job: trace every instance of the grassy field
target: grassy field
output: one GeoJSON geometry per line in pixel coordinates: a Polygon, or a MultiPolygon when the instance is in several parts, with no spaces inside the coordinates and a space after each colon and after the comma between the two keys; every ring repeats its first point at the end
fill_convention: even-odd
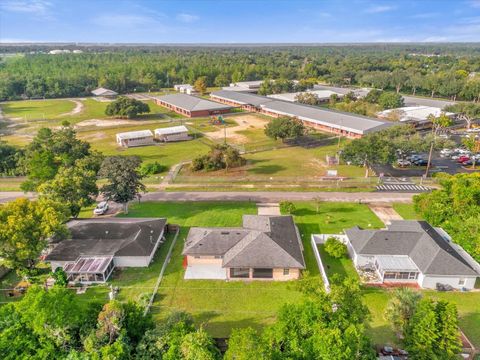
{"type": "Polygon", "coordinates": [[[412,203],[394,203],[393,205],[393,209],[401,216],[406,220],[422,220],[422,217],[418,214],[416,212],[412,203]]]}
{"type": "Polygon", "coordinates": [[[1,107],[5,117],[10,118],[21,118],[28,121],[30,120],[45,119],[52,118],[71,111],[75,108],[75,103],[68,100],[27,100],[25,101],[16,101],[1,103],[1,107]]]}

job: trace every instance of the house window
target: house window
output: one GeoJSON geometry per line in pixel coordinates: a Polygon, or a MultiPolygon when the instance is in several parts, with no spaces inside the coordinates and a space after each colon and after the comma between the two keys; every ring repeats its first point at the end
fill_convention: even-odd
{"type": "Polygon", "coordinates": [[[462,278],[460,278],[459,281],[459,286],[464,286],[466,282],[466,279],[462,278]]]}
{"type": "Polygon", "coordinates": [[[287,268],[284,268],[283,271],[283,275],[285,276],[289,275],[289,270],[291,269],[287,268]]]}
{"type": "Polygon", "coordinates": [[[202,257],[200,256],[194,256],[195,259],[200,259],[202,257]]]}
{"type": "Polygon", "coordinates": [[[216,259],[222,259],[222,256],[221,255],[217,255],[213,257],[216,259]]]}
{"type": "Polygon", "coordinates": [[[254,268],[253,271],[253,278],[273,278],[273,269],[263,268],[254,268]]]}
{"type": "Polygon", "coordinates": [[[250,269],[248,268],[230,268],[230,278],[249,278],[250,269]]]}

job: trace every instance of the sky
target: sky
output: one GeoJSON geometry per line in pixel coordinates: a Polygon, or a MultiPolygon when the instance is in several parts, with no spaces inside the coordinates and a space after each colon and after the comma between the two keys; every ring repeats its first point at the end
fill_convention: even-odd
{"type": "Polygon", "coordinates": [[[297,0],[219,0],[215,1],[193,0],[33,0],[0,0],[0,42],[82,42],[105,43],[342,43],[365,42],[480,42],[480,0],[297,0]]]}

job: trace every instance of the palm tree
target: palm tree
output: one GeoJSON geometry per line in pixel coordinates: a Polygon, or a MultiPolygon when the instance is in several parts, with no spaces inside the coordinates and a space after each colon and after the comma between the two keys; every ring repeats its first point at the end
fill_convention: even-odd
{"type": "Polygon", "coordinates": [[[409,288],[399,288],[394,291],[393,295],[387,304],[384,315],[385,319],[390,323],[391,323],[398,337],[403,336],[408,324],[415,311],[418,302],[422,297],[421,293],[415,291],[409,288]]]}

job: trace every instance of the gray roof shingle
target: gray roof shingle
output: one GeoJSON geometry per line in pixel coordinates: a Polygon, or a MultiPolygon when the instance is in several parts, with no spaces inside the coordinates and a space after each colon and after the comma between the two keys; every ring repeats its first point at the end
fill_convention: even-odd
{"type": "Polygon", "coordinates": [[[46,257],[46,261],[73,261],[82,255],[99,256],[150,256],[159,237],[163,232],[166,222],[165,218],[98,218],[94,219],[78,219],[70,221],[67,225],[71,235],[67,239],[60,241],[46,257]]]}
{"type": "Polygon", "coordinates": [[[183,255],[210,255],[223,256],[223,267],[229,267],[299,268],[303,269],[305,265],[303,257],[302,248],[292,216],[273,216],[243,215],[243,228],[191,228],[185,243],[183,255]]]}
{"type": "Polygon", "coordinates": [[[357,254],[366,255],[408,255],[422,272],[429,275],[479,275],[473,266],[465,259],[460,255],[450,242],[443,238],[431,225],[424,221],[404,221],[393,221],[387,228],[387,230],[362,230],[357,227],[346,230],[345,232],[352,246],[357,254]]]}

